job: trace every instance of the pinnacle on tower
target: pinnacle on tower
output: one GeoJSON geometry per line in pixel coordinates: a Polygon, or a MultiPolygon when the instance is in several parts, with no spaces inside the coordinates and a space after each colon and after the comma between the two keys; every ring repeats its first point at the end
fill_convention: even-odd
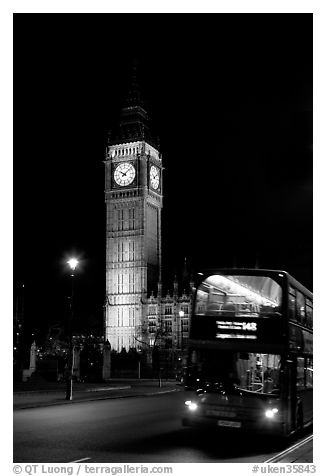
{"type": "Polygon", "coordinates": [[[124,101],[124,108],[136,107],[139,106],[145,108],[145,104],[141,92],[138,79],[138,69],[139,71],[138,59],[134,58],[131,65],[130,75],[129,80],[128,91],[126,97],[124,101]]]}
{"type": "Polygon", "coordinates": [[[138,72],[139,68],[137,60],[134,58],[129,71],[129,78],[126,96],[122,103],[122,106],[119,125],[116,131],[111,136],[109,140],[110,145],[129,142],[140,141],[145,141],[157,149],[158,149],[158,141],[153,139],[149,124],[149,119],[145,104],[138,81],[139,76],[138,72]]]}
{"type": "Polygon", "coordinates": [[[174,296],[178,296],[178,283],[177,276],[175,273],[173,285],[173,290],[174,290],[173,292],[174,296]]]}
{"type": "Polygon", "coordinates": [[[182,276],[182,284],[183,290],[185,290],[187,292],[189,288],[189,275],[187,265],[187,259],[185,256],[184,261],[184,266],[182,276]]]}

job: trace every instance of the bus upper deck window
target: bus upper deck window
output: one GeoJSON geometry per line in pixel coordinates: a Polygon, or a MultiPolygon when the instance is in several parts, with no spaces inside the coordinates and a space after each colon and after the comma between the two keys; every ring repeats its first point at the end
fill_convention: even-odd
{"type": "Polygon", "coordinates": [[[305,324],[306,317],[305,312],[305,297],[301,292],[297,291],[296,298],[296,318],[297,322],[302,323],[300,324],[305,324]]]}

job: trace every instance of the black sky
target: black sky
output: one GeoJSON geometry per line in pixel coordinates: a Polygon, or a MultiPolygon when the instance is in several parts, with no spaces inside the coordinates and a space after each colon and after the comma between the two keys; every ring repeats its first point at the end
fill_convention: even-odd
{"type": "Polygon", "coordinates": [[[146,99],[153,127],[160,139],[164,170],[163,234],[163,264],[166,286],[171,288],[174,273],[181,275],[185,256],[193,272],[205,267],[237,266],[285,269],[311,289],[312,283],[312,14],[47,14],[15,14],[14,27],[14,286],[25,283],[25,315],[30,327],[46,327],[48,322],[59,319],[67,306],[68,282],[65,260],[73,251],[83,260],[78,279],[80,321],[101,321],[105,287],[105,245],[104,160],[108,131],[119,118],[119,111],[127,86],[130,61],[136,55],[139,63],[139,81],[146,99]]]}

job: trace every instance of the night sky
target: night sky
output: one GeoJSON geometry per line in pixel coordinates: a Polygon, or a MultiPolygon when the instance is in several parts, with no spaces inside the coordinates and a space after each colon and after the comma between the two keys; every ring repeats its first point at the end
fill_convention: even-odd
{"type": "Polygon", "coordinates": [[[105,289],[105,237],[104,162],[108,133],[119,119],[119,113],[127,88],[130,63],[135,56],[139,65],[139,83],[147,103],[153,130],[159,136],[164,168],[163,235],[163,268],[166,289],[172,289],[173,274],[181,276],[185,256],[189,271],[196,272],[203,268],[228,266],[272,268],[286,270],[312,290],[312,14],[137,14],[33,15],[15,15],[14,28],[14,299],[21,284],[25,285],[25,322],[31,330],[37,328],[41,334],[49,323],[62,319],[68,308],[69,280],[66,259],[74,253],[82,261],[76,282],[76,304],[81,326],[101,324],[105,289]]]}

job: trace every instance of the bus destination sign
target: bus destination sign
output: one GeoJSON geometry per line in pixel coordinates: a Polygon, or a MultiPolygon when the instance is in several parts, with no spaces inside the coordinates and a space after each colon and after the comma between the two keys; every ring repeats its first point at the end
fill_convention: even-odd
{"type": "Polygon", "coordinates": [[[197,339],[205,341],[214,341],[227,342],[236,341],[249,342],[263,344],[281,343],[283,341],[285,329],[284,325],[284,321],[277,316],[268,318],[253,318],[229,317],[224,319],[220,317],[212,316],[201,316],[193,315],[190,330],[190,339],[197,339]]]}
{"type": "Polygon", "coordinates": [[[235,321],[223,321],[217,320],[216,323],[217,328],[216,339],[248,339],[257,340],[257,334],[258,326],[257,322],[235,321]]]}

